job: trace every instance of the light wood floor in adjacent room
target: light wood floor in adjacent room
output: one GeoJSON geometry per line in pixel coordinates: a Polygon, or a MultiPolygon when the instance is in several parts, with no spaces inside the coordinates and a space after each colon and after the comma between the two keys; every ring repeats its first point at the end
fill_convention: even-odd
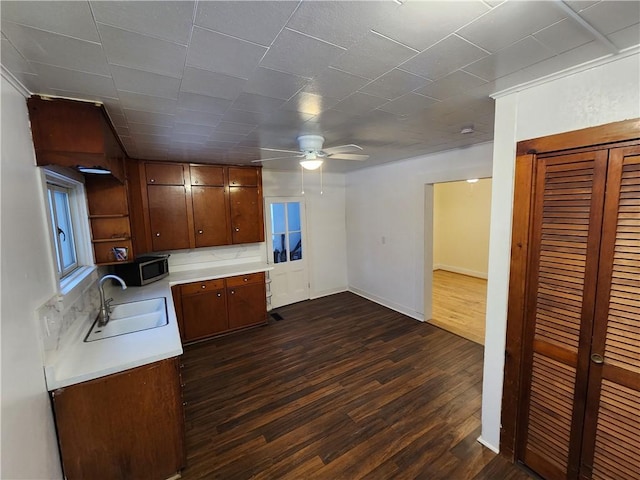
{"type": "Polygon", "coordinates": [[[452,480],[525,480],[528,475],[477,442],[480,430],[483,347],[433,326],[408,317],[348,292],[277,308],[283,319],[268,325],[185,347],[183,372],[186,427],[187,464],[182,479],[347,480],[366,479],[377,480],[443,479],[452,480]]]}
{"type": "Polygon", "coordinates": [[[434,270],[433,275],[433,303],[432,318],[429,323],[461,336],[472,341],[483,345],[485,336],[485,324],[487,280],[442,270],[434,270]]]}

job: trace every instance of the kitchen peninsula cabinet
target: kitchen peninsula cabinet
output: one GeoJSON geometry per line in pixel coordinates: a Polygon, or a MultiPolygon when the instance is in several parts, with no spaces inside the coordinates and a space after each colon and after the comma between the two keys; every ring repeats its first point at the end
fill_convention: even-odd
{"type": "Polygon", "coordinates": [[[247,327],[266,323],[267,314],[266,309],[266,297],[265,276],[264,272],[249,274],[177,285],[172,288],[182,341],[186,343],[207,338],[247,327]]]}
{"type": "Polygon", "coordinates": [[[185,465],[184,434],[184,423],[178,358],[174,357],[108,376],[55,390],[51,394],[65,479],[140,479],[163,480],[177,474],[185,465]]]}
{"type": "Polygon", "coordinates": [[[231,167],[215,165],[149,162],[141,162],[139,174],[145,235],[149,250],[160,251],[259,242],[264,241],[261,172],[260,167],[231,167]]]}

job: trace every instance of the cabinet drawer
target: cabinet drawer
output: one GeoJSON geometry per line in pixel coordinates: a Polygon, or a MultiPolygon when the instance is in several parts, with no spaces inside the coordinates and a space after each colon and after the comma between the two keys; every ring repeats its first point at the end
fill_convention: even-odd
{"type": "Polygon", "coordinates": [[[146,178],[147,184],[156,185],[184,185],[183,166],[178,164],[151,164],[149,163],[145,165],[146,178]]]}
{"type": "Polygon", "coordinates": [[[224,279],[216,279],[214,280],[209,280],[200,282],[196,282],[185,284],[181,286],[181,291],[182,295],[189,295],[201,293],[220,289],[224,288],[224,279]]]}
{"type": "Polygon", "coordinates": [[[228,167],[229,183],[230,186],[258,186],[258,169],[254,168],[248,168],[228,167]]]}
{"type": "Polygon", "coordinates": [[[216,186],[224,186],[224,180],[223,167],[213,166],[191,165],[190,169],[191,183],[193,185],[216,186]]]}
{"type": "Polygon", "coordinates": [[[247,284],[261,283],[265,283],[265,276],[264,272],[260,272],[256,273],[229,277],[226,280],[227,287],[236,287],[247,284]]]}

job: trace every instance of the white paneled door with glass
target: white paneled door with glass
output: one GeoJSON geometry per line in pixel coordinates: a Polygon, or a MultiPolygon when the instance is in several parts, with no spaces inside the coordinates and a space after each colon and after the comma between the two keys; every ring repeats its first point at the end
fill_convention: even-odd
{"type": "Polygon", "coordinates": [[[305,209],[303,197],[266,197],[265,202],[265,211],[266,215],[268,260],[274,269],[270,271],[271,285],[271,304],[274,308],[309,299],[309,278],[307,266],[307,255],[305,235],[305,209]]]}

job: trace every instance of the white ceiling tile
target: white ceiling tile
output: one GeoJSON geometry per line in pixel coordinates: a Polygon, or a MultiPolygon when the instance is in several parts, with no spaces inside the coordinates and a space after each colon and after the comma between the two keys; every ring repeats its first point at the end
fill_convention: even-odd
{"type": "Polygon", "coordinates": [[[279,1],[202,1],[198,3],[196,25],[239,38],[257,43],[264,46],[269,46],[284,26],[299,2],[279,1]]]}
{"type": "Polygon", "coordinates": [[[416,90],[417,93],[441,100],[465,93],[469,90],[487,83],[485,80],[460,70],[459,70],[437,80],[421,89],[416,90]]]}
{"type": "Polygon", "coordinates": [[[45,83],[48,88],[73,91],[82,94],[95,96],[117,98],[118,96],[114,86],[113,79],[109,76],[95,75],[33,62],[32,65],[37,74],[42,78],[46,79],[45,83]]]}
{"type": "Polygon", "coordinates": [[[284,128],[299,129],[301,125],[308,121],[313,116],[302,112],[279,109],[261,121],[261,125],[270,128],[284,128]]]}
{"type": "Polygon", "coordinates": [[[214,131],[209,137],[209,141],[236,143],[244,139],[245,135],[229,133],[220,132],[214,131]]]}
{"type": "Polygon", "coordinates": [[[212,126],[214,127],[222,120],[222,115],[199,111],[182,109],[178,109],[175,116],[176,122],[182,123],[202,125],[212,126]]]}
{"type": "Polygon", "coordinates": [[[556,53],[562,53],[592,41],[594,38],[586,29],[578,24],[574,20],[566,19],[540,30],[533,35],[538,41],[556,53]]]}
{"type": "Polygon", "coordinates": [[[347,51],[336,60],[331,66],[342,71],[361,78],[365,78],[370,81],[378,77],[394,68],[396,64],[387,62],[381,62],[374,57],[359,55],[355,54],[351,51],[347,51]]]}
{"type": "Polygon", "coordinates": [[[99,42],[100,40],[88,2],[84,1],[58,1],[54,2],[42,1],[2,1],[2,20],[29,26],[42,30],[93,42],[99,42]]]}
{"type": "Polygon", "coordinates": [[[415,74],[423,76],[433,80],[444,76],[464,66],[487,56],[486,52],[456,35],[452,35],[409,60],[401,65],[401,68],[415,74]]]}
{"type": "Polygon", "coordinates": [[[494,54],[484,58],[464,68],[464,70],[486,80],[493,80],[515,72],[539,62],[554,55],[553,52],[546,48],[532,37],[528,37],[494,54]]]}
{"type": "Polygon", "coordinates": [[[225,113],[222,119],[224,121],[236,123],[241,123],[255,125],[259,124],[261,119],[263,119],[265,115],[257,112],[250,112],[229,108],[225,113]]]}
{"type": "Polygon", "coordinates": [[[234,109],[261,113],[270,112],[281,106],[284,102],[283,100],[250,93],[241,93],[232,106],[234,109]]]}
{"type": "Polygon", "coordinates": [[[100,44],[77,39],[70,37],[47,32],[33,28],[7,22],[2,20],[2,32],[26,60],[49,64],[75,70],[108,76],[109,72],[104,53],[100,44]]]}
{"type": "Polygon", "coordinates": [[[110,71],[117,89],[119,90],[173,99],[177,100],[181,79],[158,74],[116,65],[110,65],[110,71]]]}
{"type": "Polygon", "coordinates": [[[178,108],[199,111],[220,115],[224,114],[229,108],[232,103],[232,100],[185,92],[180,92],[178,99],[178,108]]]}
{"type": "Polygon", "coordinates": [[[406,115],[414,113],[427,108],[437,102],[437,100],[413,93],[409,93],[405,95],[389,102],[379,107],[380,110],[398,115],[406,115]]]}
{"type": "Polygon", "coordinates": [[[267,49],[261,46],[202,28],[194,27],[192,38],[187,52],[187,65],[247,79],[257,66],[267,49]]]}
{"type": "Polygon", "coordinates": [[[356,92],[341,101],[332,108],[335,110],[349,113],[364,114],[387,102],[386,99],[360,92],[356,92]]]}
{"type": "Polygon", "coordinates": [[[108,108],[106,108],[108,116],[115,128],[116,127],[128,127],[128,124],[126,118],[123,114],[113,112],[108,108]]]}
{"type": "Polygon", "coordinates": [[[602,0],[564,0],[565,5],[566,4],[576,12],[578,13],[583,10],[595,4],[600,2],[602,0]]]}
{"type": "Polygon", "coordinates": [[[253,93],[265,96],[286,100],[290,98],[294,95],[309,82],[309,79],[295,75],[280,72],[259,66],[251,75],[244,90],[248,93],[253,93]]]}
{"type": "Polygon", "coordinates": [[[394,69],[387,73],[360,89],[361,92],[366,93],[390,100],[396,98],[416,89],[423,87],[431,81],[424,78],[398,69],[394,69]]]}
{"type": "Polygon", "coordinates": [[[131,110],[150,112],[165,114],[174,114],[177,106],[177,101],[173,99],[169,99],[165,98],[122,91],[118,91],[118,95],[121,101],[123,108],[131,110]]]}
{"type": "Polygon", "coordinates": [[[323,111],[333,107],[339,100],[328,97],[324,97],[306,92],[301,92],[282,105],[281,109],[305,113],[312,116],[317,115],[323,111]]]}
{"type": "Polygon", "coordinates": [[[246,83],[246,80],[224,74],[188,67],[184,71],[181,88],[181,91],[230,100],[235,100],[242,91],[246,83]]]}
{"type": "Polygon", "coordinates": [[[489,7],[481,1],[446,1],[408,1],[385,19],[381,24],[376,27],[376,31],[421,51],[427,48],[469,22],[489,11],[489,7]]]}
{"type": "Polygon", "coordinates": [[[173,126],[169,126],[145,124],[129,122],[128,125],[129,130],[132,136],[139,134],[148,135],[169,136],[173,130],[173,126]]]}
{"type": "Polygon", "coordinates": [[[177,142],[182,142],[186,143],[190,145],[204,145],[207,141],[210,135],[199,135],[191,133],[179,133],[175,132],[171,134],[172,143],[177,142]]]}
{"type": "Polygon", "coordinates": [[[340,55],[344,52],[344,49],[301,34],[285,28],[278,36],[262,60],[261,66],[305,77],[312,77],[324,69],[340,55]]]}
{"type": "Polygon", "coordinates": [[[186,57],[186,47],[160,39],[128,31],[102,24],[97,25],[102,38],[102,43],[109,63],[136,69],[179,78],[182,75],[186,57]]]}
{"type": "Polygon", "coordinates": [[[552,2],[524,1],[507,1],[495,8],[485,15],[460,29],[457,33],[465,39],[491,52],[495,52],[506,47],[527,36],[561,20],[566,16],[562,10],[552,2]]]}
{"type": "Polygon", "coordinates": [[[97,22],[114,26],[123,29],[166,40],[183,45],[187,45],[191,29],[195,3],[191,1],[90,1],[97,22]]]}
{"type": "Polygon", "coordinates": [[[305,89],[306,92],[312,93],[317,95],[326,96],[338,99],[342,99],[358,90],[362,86],[369,82],[369,79],[350,74],[346,72],[329,67],[320,72],[317,76],[310,80],[305,89]]]}
{"type": "Polygon", "coordinates": [[[608,35],[609,40],[620,49],[623,49],[638,45],[640,44],[640,24],[636,24],[608,35]]]}
{"type": "Polygon", "coordinates": [[[228,133],[235,134],[244,135],[248,134],[255,129],[256,126],[252,124],[248,124],[229,122],[222,121],[217,125],[215,131],[221,133],[228,133]]]}
{"type": "Polygon", "coordinates": [[[594,5],[580,12],[580,16],[584,19],[602,34],[606,35],[638,23],[640,20],[640,1],[633,1],[607,0],[594,5]]]}
{"type": "Polygon", "coordinates": [[[379,3],[374,9],[368,2],[356,1],[348,2],[311,1],[313,2],[302,2],[288,22],[287,27],[317,38],[321,39],[333,44],[347,48],[355,43],[364,36],[381,21],[400,7],[392,2],[379,3]]]}
{"type": "Polygon", "coordinates": [[[14,47],[8,39],[3,36],[1,40],[1,45],[0,56],[2,60],[2,64],[15,76],[20,73],[30,73],[35,74],[34,70],[29,63],[14,47]]]}
{"type": "Polygon", "coordinates": [[[174,115],[162,114],[139,111],[123,109],[129,123],[136,123],[166,126],[173,126],[175,120],[174,115]]]}

